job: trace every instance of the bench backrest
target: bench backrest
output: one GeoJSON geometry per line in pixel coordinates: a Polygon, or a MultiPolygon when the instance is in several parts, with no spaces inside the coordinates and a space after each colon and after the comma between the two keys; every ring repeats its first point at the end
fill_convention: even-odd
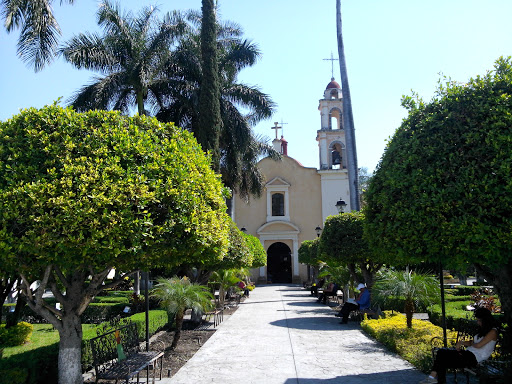
{"type": "Polygon", "coordinates": [[[118,357],[116,335],[116,330],[118,330],[120,335],[121,343],[125,356],[128,358],[141,351],[138,336],[137,323],[128,323],[130,324],[112,330],[90,340],[93,358],[93,363],[97,374],[110,368],[110,367],[118,362],[118,357]]]}

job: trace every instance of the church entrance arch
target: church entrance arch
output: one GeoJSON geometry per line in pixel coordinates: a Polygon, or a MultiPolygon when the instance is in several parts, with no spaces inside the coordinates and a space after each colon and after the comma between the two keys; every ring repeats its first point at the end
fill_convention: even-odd
{"type": "Polygon", "coordinates": [[[281,242],[275,242],[267,249],[267,281],[273,283],[287,284],[292,282],[292,262],[291,249],[285,244],[281,242]]]}

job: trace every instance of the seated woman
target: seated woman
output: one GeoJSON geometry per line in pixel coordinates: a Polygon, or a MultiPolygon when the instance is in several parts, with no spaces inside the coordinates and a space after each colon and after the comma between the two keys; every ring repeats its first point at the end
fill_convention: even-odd
{"type": "Polygon", "coordinates": [[[323,304],[327,304],[327,298],[330,296],[335,296],[337,292],[338,288],[338,285],[335,283],[330,283],[326,289],[325,288],[322,294],[321,293],[318,299],[318,302],[322,302],[323,304]]]}
{"type": "Polygon", "coordinates": [[[318,295],[318,289],[323,287],[323,286],[325,282],[325,278],[324,280],[323,278],[319,280],[318,283],[313,283],[313,285],[311,287],[311,295],[318,295]]]}
{"type": "Polygon", "coordinates": [[[498,335],[494,320],[490,311],[485,308],[477,308],[474,313],[479,327],[478,333],[473,340],[457,342],[456,349],[440,349],[437,353],[436,358],[432,367],[432,371],[428,377],[420,382],[420,384],[437,383],[446,383],[446,370],[449,368],[460,368],[476,366],[480,362],[488,359],[493,352],[497,341],[498,335]],[[463,346],[467,346],[465,350],[460,349],[463,346]]]}
{"type": "Polygon", "coordinates": [[[335,315],[342,318],[341,324],[345,324],[348,322],[348,318],[351,312],[357,310],[364,310],[370,308],[371,297],[370,292],[367,288],[366,285],[361,283],[357,288],[360,292],[358,296],[355,300],[355,302],[348,302],[350,301],[345,302],[343,306],[338,314],[335,315]]]}

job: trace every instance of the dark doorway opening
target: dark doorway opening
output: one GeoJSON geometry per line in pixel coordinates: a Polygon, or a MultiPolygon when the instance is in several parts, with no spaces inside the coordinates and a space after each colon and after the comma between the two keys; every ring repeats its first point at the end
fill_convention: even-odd
{"type": "Polygon", "coordinates": [[[287,284],[292,283],[292,277],[291,250],[287,245],[281,242],[273,243],[268,249],[267,254],[267,281],[270,283],[274,283],[287,284]]]}

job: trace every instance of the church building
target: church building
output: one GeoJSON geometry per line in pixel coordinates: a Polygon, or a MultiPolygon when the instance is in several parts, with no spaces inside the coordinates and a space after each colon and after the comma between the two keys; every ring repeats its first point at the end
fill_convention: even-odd
{"type": "Polygon", "coordinates": [[[262,159],[258,165],[267,180],[261,198],[252,198],[248,204],[237,195],[233,197],[232,216],[238,227],[259,239],[267,253],[267,266],[252,270],[252,280],[261,283],[301,283],[308,280],[308,267],[298,263],[298,249],[303,241],[315,239],[327,216],[338,214],[340,206],[347,212],[351,212],[345,135],[343,120],[342,90],[339,84],[332,78],[319,102],[320,120],[320,128],[317,132],[319,159],[319,169],[305,167],[297,160],[286,155],[288,143],[283,136],[278,140],[278,123],[275,123],[276,137],[273,141],[274,148],[282,154],[282,161],[275,161],[269,158],[262,159]]]}

